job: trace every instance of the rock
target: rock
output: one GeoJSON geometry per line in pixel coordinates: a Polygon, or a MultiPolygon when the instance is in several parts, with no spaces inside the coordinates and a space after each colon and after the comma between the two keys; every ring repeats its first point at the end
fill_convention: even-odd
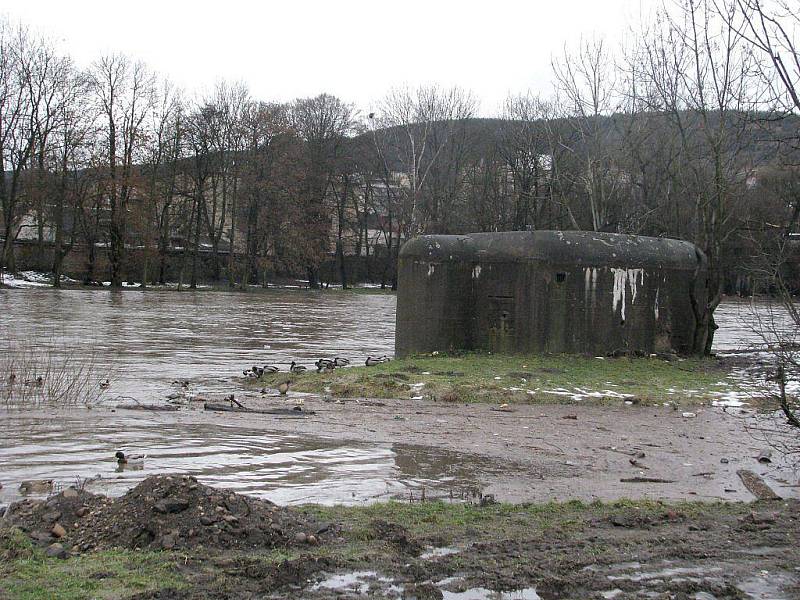
{"type": "Polygon", "coordinates": [[[176,544],[176,538],[172,535],[165,535],[161,540],[161,547],[165,549],[173,549],[176,544]]]}
{"type": "Polygon", "coordinates": [[[295,534],[294,538],[295,542],[300,543],[306,543],[307,541],[307,536],[304,532],[299,532],[295,534]]]}
{"type": "Polygon", "coordinates": [[[200,523],[205,526],[209,526],[213,525],[216,521],[216,519],[212,517],[206,516],[205,515],[200,517],[200,523]]]}
{"type": "Polygon", "coordinates": [[[233,523],[237,523],[239,520],[236,516],[232,515],[226,515],[222,518],[225,522],[233,524],[233,523]]]}
{"type": "Polygon", "coordinates": [[[63,497],[66,498],[74,498],[78,497],[78,491],[74,488],[70,487],[63,491],[63,497]]]}
{"type": "Polygon", "coordinates": [[[697,417],[697,414],[693,412],[683,412],[682,415],[683,418],[693,418],[697,417]]]}
{"type": "Polygon", "coordinates": [[[43,515],[43,519],[50,522],[56,522],[61,518],[62,514],[60,511],[49,511],[43,515]]]}
{"type": "Polygon", "coordinates": [[[153,509],[157,512],[164,514],[175,513],[180,512],[188,508],[189,504],[187,500],[179,498],[169,498],[160,500],[154,504],[153,509]]]}
{"type": "Polygon", "coordinates": [[[306,540],[308,544],[312,545],[316,545],[319,543],[318,538],[317,538],[313,535],[308,535],[306,540]]]}
{"type": "Polygon", "coordinates": [[[45,552],[47,557],[63,559],[67,558],[67,553],[65,549],[62,544],[58,543],[54,543],[47,547],[45,552]]]}
{"type": "Polygon", "coordinates": [[[77,517],[81,518],[87,515],[89,511],[88,507],[83,506],[79,508],[78,508],[75,513],[77,517]]]}
{"type": "Polygon", "coordinates": [[[66,535],[66,531],[63,526],[58,523],[56,523],[53,527],[51,531],[51,533],[54,537],[59,538],[64,537],[62,536],[66,535]]]}
{"type": "Polygon", "coordinates": [[[404,591],[402,596],[403,600],[442,600],[443,596],[443,592],[436,586],[430,583],[421,583],[419,584],[407,586],[404,591]]]}

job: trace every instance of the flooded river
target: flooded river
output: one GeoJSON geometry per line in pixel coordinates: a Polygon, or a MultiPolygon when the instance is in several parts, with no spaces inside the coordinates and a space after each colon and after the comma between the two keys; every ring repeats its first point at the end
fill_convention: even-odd
{"type": "MultiPolygon", "coordinates": [[[[161,401],[174,390],[173,380],[189,380],[192,392],[210,395],[242,391],[241,370],[251,365],[276,364],[285,370],[293,359],[310,367],[321,356],[344,356],[357,365],[368,355],[394,354],[395,296],[385,294],[272,290],[257,293],[25,289],[0,291],[0,332],[7,347],[32,345],[58,353],[68,352],[75,361],[93,360],[98,373],[111,373],[111,387],[105,392],[106,400],[128,396],[142,402],[161,401]]],[[[356,503],[405,495],[423,487],[445,494],[449,488],[471,486],[482,471],[462,456],[403,444],[347,443],[237,426],[173,422],[167,415],[123,413],[101,415],[79,409],[53,418],[33,417],[23,412],[0,412],[0,505],[19,497],[19,482],[26,479],[54,479],[57,485],[71,485],[78,479],[94,478],[88,489],[118,495],[150,473],[188,472],[208,483],[271,499],[279,503],[332,502],[356,503]],[[149,455],[142,469],[118,471],[112,454],[119,448],[130,448],[149,455]]],[[[744,324],[753,320],[747,304],[729,302],[719,309],[718,349],[736,349],[762,340],[744,324]]]]}
{"type": "Polygon", "coordinates": [[[310,367],[321,356],[343,356],[360,363],[369,355],[394,354],[395,296],[387,294],[274,290],[247,294],[233,292],[107,291],[32,289],[28,290],[0,290],[0,333],[17,343],[33,340],[60,353],[69,351],[75,359],[94,360],[98,373],[111,373],[113,384],[105,396],[129,396],[145,402],[165,397],[173,380],[190,380],[197,390],[227,391],[233,379],[242,377],[242,370],[253,365],[275,364],[286,370],[292,360],[310,367]]]}

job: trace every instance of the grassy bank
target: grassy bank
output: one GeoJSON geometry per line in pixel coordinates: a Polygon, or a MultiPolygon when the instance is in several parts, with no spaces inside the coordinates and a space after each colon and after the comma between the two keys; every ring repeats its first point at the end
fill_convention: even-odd
{"type": "Polygon", "coordinates": [[[593,403],[598,404],[617,404],[627,401],[635,403],[656,404],[668,402],[680,405],[707,403],[732,388],[733,383],[725,380],[729,369],[718,360],[691,358],[668,361],[655,358],[601,358],[559,355],[549,356],[504,356],[469,354],[461,356],[421,356],[398,360],[371,367],[341,368],[329,373],[306,372],[265,374],[257,385],[275,387],[281,382],[290,381],[293,390],[326,394],[336,397],[389,398],[406,398],[419,397],[442,401],[465,402],[593,403]]]}
{"type": "MultiPolygon", "coordinates": [[[[184,552],[97,551],[64,560],[46,557],[43,550],[35,547],[17,530],[0,530],[0,597],[20,599],[54,597],[65,599],[148,597],[202,598],[219,594],[278,594],[270,597],[296,597],[302,587],[304,597],[338,598],[338,591],[314,588],[311,582],[325,578],[322,572],[377,571],[400,581],[434,581],[460,573],[468,585],[521,586],[535,583],[539,589],[560,585],[562,581],[585,591],[607,579],[582,567],[598,564],[597,571],[627,560],[682,560],[691,556],[729,555],[733,546],[763,544],[771,529],[784,530],[790,522],[767,521],[758,528],[738,526],[752,515],[755,505],[715,503],[663,503],[652,501],[627,501],[585,504],[576,502],[523,505],[493,504],[486,506],[437,502],[407,503],[389,502],[364,507],[310,506],[300,509],[330,523],[334,533],[321,545],[302,548],[213,553],[200,548],[184,552]],[[433,548],[449,548],[446,554],[425,556],[433,548]]],[[[555,597],[595,597],[588,593],[555,597]]],[[[785,539],[789,531],[778,534],[785,539]]]]}

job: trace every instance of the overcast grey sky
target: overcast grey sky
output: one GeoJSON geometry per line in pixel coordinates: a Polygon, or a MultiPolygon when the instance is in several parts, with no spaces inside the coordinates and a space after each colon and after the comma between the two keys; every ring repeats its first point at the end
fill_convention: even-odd
{"type": "Polygon", "coordinates": [[[83,66],[103,53],[121,52],[143,60],[190,93],[208,88],[221,78],[245,81],[256,98],[282,101],[327,91],[368,110],[392,86],[435,82],[469,88],[479,97],[483,114],[493,114],[508,93],[530,89],[547,93],[550,88],[550,59],[568,44],[575,44],[582,36],[603,36],[614,42],[658,0],[485,0],[481,2],[444,0],[396,0],[392,2],[351,0],[214,1],[152,0],[117,2],[90,0],[0,0],[0,12],[55,38],[83,66]]]}

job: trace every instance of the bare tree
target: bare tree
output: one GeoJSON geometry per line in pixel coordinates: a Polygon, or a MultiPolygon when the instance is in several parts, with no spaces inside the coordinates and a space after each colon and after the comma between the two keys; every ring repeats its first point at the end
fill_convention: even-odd
{"type": "Polygon", "coordinates": [[[94,63],[88,74],[91,91],[103,116],[105,127],[104,133],[106,154],[107,193],[110,210],[109,235],[109,255],[111,270],[111,287],[121,287],[126,247],[128,205],[136,189],[134,164],[141,156],[145,132],[145,121],[154,103],[155,78],[142,62],[133,62],[127,57],[118,54],[103,57],[94,63]]]}
{"type": "Polygon", "coordinates": [[[382,103],[378,123],[384,129],[374,137],[380,153],[398,165],[397,171],[402,172],[406,180],[403,184],[407,191],[409,220],[404,226],[406,237],[427,231],[436,220],[439,213],[438,198],[433,194],[426,194],[434,168],[439,164],[459,133],[463,133],[464,122],[475,114],[477,102],[472,94],[458,87],[446,89],[433,85],[415,88],[398,88],[391,90],[382,103]]]}

